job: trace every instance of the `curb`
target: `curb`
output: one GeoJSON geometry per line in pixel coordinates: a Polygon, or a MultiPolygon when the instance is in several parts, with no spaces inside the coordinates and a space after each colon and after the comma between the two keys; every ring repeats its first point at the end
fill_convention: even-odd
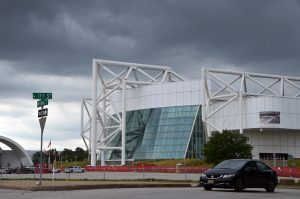
{"type": "Polygon", "coordinates": [[[10,186],[0,185],[0,189],[7,189],[18,190],[37,191],[56,191],[73,190],[77,190],[96,189],[107,189],[126,188],[171,188],[188,187],[192,187],[192,185],[190,184],[102,184],[100,185],[80,185],[60,186],[46,186],[26,187],[28,188],[20,187],[16,187],[10,186]]]}

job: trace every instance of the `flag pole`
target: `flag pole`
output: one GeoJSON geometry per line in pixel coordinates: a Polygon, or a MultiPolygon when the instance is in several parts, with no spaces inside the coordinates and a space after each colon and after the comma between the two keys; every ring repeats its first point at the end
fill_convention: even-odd
{"type": "Polygon", "coordinates": [[[48,145],[48,169],[50,169],[50,165],[51,161],[50,159],[51,155],[51,139],[48,145]]]}

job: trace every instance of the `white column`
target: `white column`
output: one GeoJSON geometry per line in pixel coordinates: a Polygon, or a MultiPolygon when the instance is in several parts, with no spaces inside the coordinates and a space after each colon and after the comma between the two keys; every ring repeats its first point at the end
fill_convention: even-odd
{"type": "Polygon", "coordinates": [[[239,99],[240,113],[240,134],[243,134],[243,98],[242,91],[240,91],[239,94],[239,99]]]}
{"type": "Polygon", "coordinates": [[[244,73],[241,77],[241,81],[240,90],[238,94],[239,94],[239,101],[240,117],[240,134],[243,134],[243,130],[244,126],[243,121],[244,123],[243,114],[243,90],[244,88],[246,93],[247,92],[246,83],[246,78],[244,73]]]}
{"type": "MultiPolygon", "coordinates": [[[[107,126],[106,116],[104,113],[102,119],[103,123],[102,132],[100,137],[100,141],[103,141],[106,137],[106,131],[105,127],[107,126]]],[[[105,151],[103,148],[100,152],[101,158],[101,166],[105,166],[105,151]]],[[[104,98],[102,104],[102,109],[105,113],[106,111],[106,98],[104,98]]],[[[103,87],[103,96],[107,95],[106,94],[106,89],[107,88],[103,87]]],[[[102,148],[106,147],[104,143],[102,144],[101,145],[102,148]]]]}
{"type": "Polygon", "coordinates": [[[202,74],[202,82],[201,80],[202,86],[202,119],[204,126],[205,133],[206,135],[206,139],[208,139],[211,135],[211,129],[209,124],[208,126],[208,119],[207,115],[208,115],[210,109],[209,105],[210,103],[208,97],[209,99],[209,92],[207,83],[206,70],[204,69],[203,68],[201,72],[202,74]]]}
{"type": "Polygon", "coordinates": [[[83,128],[84,113],[84,98],[82,98],[81,107],[81,125],[80,129],[81,127],[80,131],[80,135],[82,135],[83,131],[84,126],[83,128]]]}
{"type": "Polygon", "coordinates": [[[96,166],[96,141],[97,123],[97,86],[98,70],[98,66],[96,60],[93,60],[93,74],[92,93],[92,113],[91,124],[92,122],[91,131],[91,135],[90,139],[91,145],[91,166],[96,166]]]}
{"type": "Polygon", "coordinates": [[[284,96],[284,78],[281,78],[281,85],[280,92],[280,96],[284,96]]]}
{"type": "Polygon", "coordinates": [[[121,165],[125,165],[126,163],[126,153],[125,149],[126,141],[126,80],[123,80],[122,85],[122,130],[122,134],[121,155],[121,165]]]}

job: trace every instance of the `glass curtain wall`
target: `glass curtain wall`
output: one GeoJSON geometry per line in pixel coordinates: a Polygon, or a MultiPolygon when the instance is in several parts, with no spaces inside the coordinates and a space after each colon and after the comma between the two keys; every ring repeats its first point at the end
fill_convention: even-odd
{"type": "Polygon", "coordinates": [[[202,117],[202,108],[200,105],[198,112],[193,129],[192,135],[190,140],[186,156],[186,158],[195,159],[203,159],[203,152],[202,154],[203,148],[206,142],[206,138],[203,126],[202,117]]]}
{"type": "MultiPolygon", "coordinates": [[[[201,115],[201,110],[199,110],[199,106],[179,106],[177,107],[170,107],[147,109],[126,112],[126,151],[127,159],[143,160],[150,159],[176,159],[188,157],[189,158],[202,158],[201,151],[202,143],[205,142],[205,137],[202,126],[201,115]],[[186,154],[187,147],[188,149],[186,154]]],[[[121,159],[121,152],[118,150],[114,150],[110,155],[109,159],[121,159]]],[[[121,146],[121,136],[117,136],[113,141],[113,146],[121,146]]]]}

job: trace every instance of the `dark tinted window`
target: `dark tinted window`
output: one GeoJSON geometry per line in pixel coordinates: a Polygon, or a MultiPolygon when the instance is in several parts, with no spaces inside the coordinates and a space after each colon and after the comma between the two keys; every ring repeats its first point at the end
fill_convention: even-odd
{"type": "Polygon", "coordinates": [[[214,169],[239,169],[243,167],[247,161],[245,160],[228,160],[224,161],[215,166],[214,169]]]}
{"type": "Polygon", "coordinates": [[[259,170],[270,170],[270,168],[266,165],[260,162],[256,162],[256,164],[259,170]]]}
{"type": "Polygon", "coordinates": [[[246,168],[257,168],[257,166],[255,162],[251,161],[247,163],[245,167],[246,168]]]}

